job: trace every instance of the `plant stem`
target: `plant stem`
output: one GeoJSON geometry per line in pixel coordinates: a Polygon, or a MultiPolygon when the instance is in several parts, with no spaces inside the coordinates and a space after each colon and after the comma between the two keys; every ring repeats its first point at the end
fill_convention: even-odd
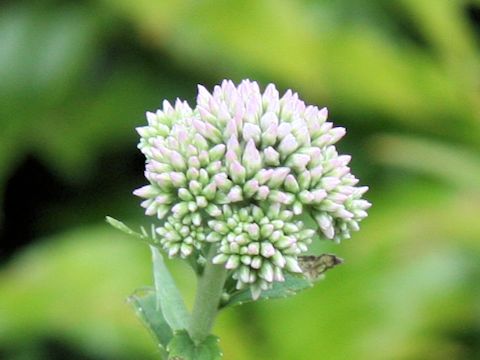
{"type": "Polygon", "coordinates": [[[228,270],[222,265],[216,265],[211,262],[216,253],[216,246],[212,244],[209,254],[203,273],[198,279],[196,295],[192,313],[192,317],[189,331],[191,336],[194,341],[199,342],[203,341],[209,334],[214,322],[217,312],[228,270]]]}

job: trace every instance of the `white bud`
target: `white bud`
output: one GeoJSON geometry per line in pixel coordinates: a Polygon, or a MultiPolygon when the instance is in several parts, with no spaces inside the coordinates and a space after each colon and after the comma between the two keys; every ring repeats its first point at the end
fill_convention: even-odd
{"type": "Polygon", "coordinates": [[[250,139],[247,144],[244,151],[242,162],[246,170],[247,177],[251,177],[260,169],[262,165],[262,161],[260,157],[260,154],[255,145],[254,139],[250,139]]]}
{"type": "Polygon", "coordinates": [[[262,266],[259,273],[259,276],[264,279],[268,282],[272,282],[274,278],[274,273],[272,265],[268,262],[265,262],[262,266]]]}
{"type": "Polygon", "coordinates": [[[209,152],[209,157],[211,161],[216,161],[221,159],[224,155],[226,151],[226,146],[223,144],[219,144],[210,149],[209,152]]]}
{"type": "Polygon", "coordinates": [[[299,184],[298,183],[293,175],[289,174],[286,178],[284,182],[284,186],[286,190],[290,192],[295,194],[296,193],[300,190],[299,184]]]}
{"type": "Polygon", "coordinates": [[[273,189],[274,188],[278,188],[284,181],[286,177],[289,173],[290,172],[290,168],[285,167],[281,167],[273,170],[271,177],[271,178],[268,183],[268,186],[273,189]]]}
{"type": "Polygon", "coordinates": [[[259,269],[262,265],[262,261],[261,257],[257,256],[255,256],[252,260],[250,266],[255,269],[259,269]]]}
{"type": "Polygon", "coordinates": [[[298,264],[297,260],[294,257],[288,256],[285,257],[286,263],[286,267],[289,271],[297,273],[302,273],[302,270],[298,264]]]}
{"type": "Polygon", "coordinates": [[[251,138],[255,143],[259,143],[261,134],[261,130],[260,129],[257,125],[249,123],[245,123],[243,129],[243,131],[242,136],[245,142],[248,142],[251,138]]]}
{"type": "Polygon", "coordinates": [[[225,263],[228,259],[229,258],[228,255],[222,254],[218,254],[220,255],[216,255],[212,260],[212,263],[215,264],[221,264],[225,263]]]}
{"type": "Polygon", "coordinates": [[[278,125],[279,121],[277,115],[273,112],[268,111],[261,117],[260,121],[260,125],[262,130],[265,131],[273,124],[276,125],[278,125]]]}
{"type": "Polygon", "coordinates": [[[285,137],[280,143],[278,147],[278,149],[282,157],[285,158],[292,153],[297,149],[299,145],[297,141],[293,135],[289,134],[285,136],[285,137]]]}

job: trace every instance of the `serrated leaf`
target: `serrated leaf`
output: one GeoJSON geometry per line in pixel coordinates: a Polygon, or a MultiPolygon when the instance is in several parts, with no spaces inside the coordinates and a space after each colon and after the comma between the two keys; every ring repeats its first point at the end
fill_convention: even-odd
{"type": "Polygon", "coordinates": [[[292,296],[301,291],[312,287],[313,283],[309,280],[300,276],[286,275],[284,282],[275,282],[270,290],[262,291],[260,297],[256,300],[253,299],[250,289],[248,288],[238,292],[232,295],[227,302],[221,305],[221,308],[225,308],[231,306],[239,305],[250,302],[261,300],[285,298],[291,296],[292,296]]]}
{"type": "Polygon", "coordinates": [[[203,341],[199,344],[195,344],[186,331],[184,330],[175,333],[173,338],[167,347],[169,354],[169,360],[218,360],[222,358],[222,353],[218,345],[218,339],[216,336],[210,335],[203,341]]]}
{"type": "Polygon", "coordinates": [[[185,305],[182,297],[169,271],[164,262],[163,258],[158,249],[154,246],[150,246],[153,261],[155,289],[157,301],[157,308],[161,310],[166,321],[173,330],[178,330],[185,329],[189,326],[190,320],[190,315],[185,305]]]}
{"type": "Polygon", "coordinates": [[[156,295],[154,289],[150,288],[136,290],[128,299],[129,303],[133,306],[136,311],[137,316],[139,317],[155,338],[160,348],[163,358],[167,358],[166,347],[173,337],[173,333],[170,327],[166,321],[160,309],[157,309],[156,300],[156,295]]]}

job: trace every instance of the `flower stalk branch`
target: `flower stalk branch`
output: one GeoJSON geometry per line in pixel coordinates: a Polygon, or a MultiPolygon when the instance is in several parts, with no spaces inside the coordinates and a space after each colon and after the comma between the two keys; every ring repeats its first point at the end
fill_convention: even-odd
{"type": "Polygon", "coordinates": [[[212,246],[209,252],[209,256],[203,274],[198,277],[197,290],[194,304],[189,332],[192,339],[197,342],[201,342],[209,335],[218,311],[219,305],[228,271],[223,266],[214,264],[211,261],[216,254],[215,246],[212,246]]]}

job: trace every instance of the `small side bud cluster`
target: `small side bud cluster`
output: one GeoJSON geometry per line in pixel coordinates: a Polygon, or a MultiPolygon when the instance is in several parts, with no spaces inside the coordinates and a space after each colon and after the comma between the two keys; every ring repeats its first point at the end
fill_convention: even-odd
{"type": "Polygon", "coordinates": [[[197,213],[193,215],[187,215],[180,220],[170,215],[164,225],[156,229],[156,233],[161,236],[159,240],[162,246],[167,252],[169,257],[179,256],[185,258],[191,255],[195,249],[200,251],[206,238],[205,229],[200,224],[200,215],[197,213]]]}
{"type": "Polygon", "coordinates": [[[162,110],[147,114],[148,125],[137,129],[141,137],[139,147],[147,158],[145,175],[149,184],[133,192],[142,199],[146,214],[167,220],[157,231],[162,246],[169,255],[185,257],[201,252],[209,242],[219,243],[219,247],[215,262],[225,264],[226,269],[231,269],[239,287],[248,285],[257,296],[261,290],[267,289],[273,281],[282,281],[284,272],[298,272],[296,257],[305,252],[315,230],[303,228],[303,223],[294,220],[299,214],[308,214],[316,221],[319,237],[336,241],[351,237],[351,232],[359,230],[359,222],[366,217],[370,203],[362,198],[368,187],[356,187],[358,181],[349,171],[350,156],[338,154],[334,145],[345,133],[345,129],[327,122],[327,110],[305,105],[290,89],[281,97],[273,84],[268,85],[263,93],[256,82],[245,80],[238,87],[226,79],[210,93],[200,85],[195,109],[178,99],[173,106],[165,100],[162,110]],[[262,252],[276,256],[264,256],[262,252]]]}
{"type": "Polygon", "coordinates": [[[315,233],[313,229],[304,229],[303,221],[293,221],[293,213],[288,210],[283,210],[278,204],[271,206],[264,211],[261,207],[253,205],[242,208],[238,211],[234,211],[229,205],[224,205],[222,209],[222,216],[215,220],[210,220],[208,224],[212,231],[207,237],[208,242],[219,242],[218,255],[212,259],[214,264],[224,264],[227,269],[233,270],[233,277],[237,282],[237,290],[250,285],[253,296],[258,297],[261,291],[268,289],[273,281],[284,281],[284,272],[298,273],[302,272],[297,261],[297,256],[306,251],[315,233]]]}

